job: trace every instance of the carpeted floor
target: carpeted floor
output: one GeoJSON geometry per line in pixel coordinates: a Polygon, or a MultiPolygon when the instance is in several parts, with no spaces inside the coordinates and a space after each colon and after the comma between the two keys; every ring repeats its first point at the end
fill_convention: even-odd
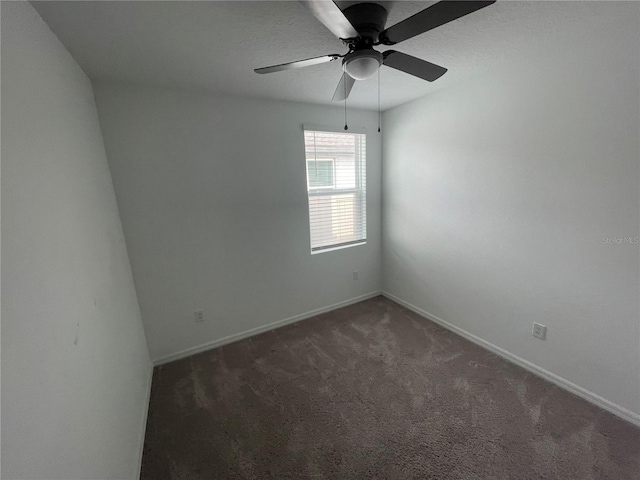
{"type": "Polygon", "coordinates": [[[580,479],[640,479],[640,429],[507,362],[382,297],[376,298],[157,368],[154,373],[141,479],[228,479],[462,479],[580,479]]]}

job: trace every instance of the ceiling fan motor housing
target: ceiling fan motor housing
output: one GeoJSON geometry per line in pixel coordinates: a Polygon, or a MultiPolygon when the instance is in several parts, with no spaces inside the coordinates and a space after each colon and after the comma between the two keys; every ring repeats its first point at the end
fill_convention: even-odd
{"type": "Polygon", "coordinates": [[[379,34],[384,30],[387,19],[387,10],[380,5],[373,3],[359,3],[346,8],[343,13],[361,37],[357,39],[345,39],[350,46],[355,49],[369,48],[378,41],[379,34]]]}

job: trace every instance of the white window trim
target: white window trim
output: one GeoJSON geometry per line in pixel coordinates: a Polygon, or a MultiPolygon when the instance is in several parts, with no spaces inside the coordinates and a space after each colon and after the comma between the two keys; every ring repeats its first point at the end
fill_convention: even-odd
{"type": "Polygon", "coordinates": [[[366,134],[368,133],[366,127],[356,126],[354,127],[350,126],[346,131],[342,128],[337,127],[333,126],[326,126],[311,124],[303,124],[302,127],[303,132],[306,131],[317,131],[335,133],[341,133],[366,134]]]}

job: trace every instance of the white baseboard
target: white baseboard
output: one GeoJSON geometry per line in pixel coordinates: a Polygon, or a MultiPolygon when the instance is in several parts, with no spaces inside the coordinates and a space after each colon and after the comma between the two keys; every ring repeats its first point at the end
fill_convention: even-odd
{"type": "Polygon", "coordinates": [[[137,467],[133,479],[136,480],[140,479],[144,446],[146,431],[147,420],[149,409],[151,390],[154,367],[152,363],[149,370],[146,388],[146,395],[145,402],[143,406],[142,419],[140,429],[139,445],[138,450],[137,467]]]}
{"type": "Polygon", "coordinates": [[[356,303],[381,295],[382,291],[375,291],[349,299],[324,307],[303,313],[245,331],[218,339],[165,356],[153,360],[154,365],[158,366],[167,363],[231,343],[271,330],[324,313],[356,303]]]}
{"type": "Polygon", "coordinates": [[[615,415],[640,427],[640,414],[634,412],[618,405],[543,368],[493,344],[415,306],[388,292],[383,291],[382,295],[427,319],[434,322],[509,361],[537,375],[615,415]]]}

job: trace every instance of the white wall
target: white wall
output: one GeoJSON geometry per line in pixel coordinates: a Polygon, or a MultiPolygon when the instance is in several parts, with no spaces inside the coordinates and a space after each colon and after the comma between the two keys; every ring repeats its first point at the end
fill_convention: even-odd
{"type": "Polygon", "coordinates": [[[549,38],[532,40],[530,51],[487,76],[471,80],[384,113],[383,290],[420,309],[528,361],[631,412],[640,413],[639,244],[605,244],[602,237],[637,237],[639,233],[640,116],[639,33],[639,4],[612,2],[575,2],[575,17],[549,38]],[[543,342],[530,336],[534,320],[548,325],[548,339],[543,342]]]}
{"type": "Polygon", "coordinates": [[[150,363],[90,82],[85,75],[27,2],[2,2],[2,300],[2,479],[121,479],[137,477],[150,374],[150,363]]]}
{"type": "Polygon", "coordinates": [[[364,127],[369,131],[367,152],[368,244],[311,256],[310,251],[304,152],[303,124],[343,127],[343,110],[337,108],[95,83],[96,100],[133,270],[142,315],[152,359],[159,359],[317,309],[380,290],[381,227],[380,222],[380,139],[375,112],[349,111],[349,125],[364,127]],[[206,321],[195,324],[193,313],[204,309],[206,321]],[[359,270],[361,279],[354,281],[352,271],[359,270]]]}

